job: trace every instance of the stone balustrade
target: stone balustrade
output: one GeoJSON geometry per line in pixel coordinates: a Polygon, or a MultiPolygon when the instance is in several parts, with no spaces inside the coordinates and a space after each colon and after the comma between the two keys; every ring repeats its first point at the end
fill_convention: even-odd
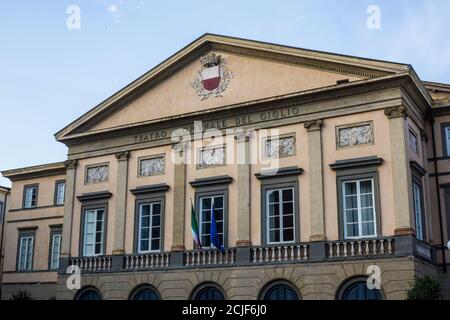
{"type": "Polygon", "coordinates": [[[149,269],[162,268],[169,267],[170,263],[170,253],[148,253],[150,254],[126,255],[123,258],[123,268],[126,270],[132,270],[149,269]]]}
{"type": "Polygon", "coordinates": [[[107,271],[111,270],[112,266],[112,257],[108,256],[99,256],[95,257],[85,257],[69,258],[69,266],[74,265],[79,267],[82,272],[100,272],[107,271]]]}
{"type": "Polygon", "coordinates": [[[231,249],[225,249],[223,253],[218,250],[197,250],[184,252],[184,266],[200,266],[223,265],[229,265],[235,263],[235,249],[233,248],[231,249]]]}
{"type": "Polygon", "coordinates": [[[273,246],[257,247],[251,248],[251,263],[271,263],[275,262],[296,261],[304,261],[308,260],[308,244],[298,244],[296,245],[289,245],[273,246]]]}
{"type": "Polygon", "coordinates": [[[331,259],[353,257],[376,256],[388,255],[392,255],[394,251],[394,238],[375,238],[373,239],[335,241],[327,243],[328,249],[328,258],[331,259]]]}

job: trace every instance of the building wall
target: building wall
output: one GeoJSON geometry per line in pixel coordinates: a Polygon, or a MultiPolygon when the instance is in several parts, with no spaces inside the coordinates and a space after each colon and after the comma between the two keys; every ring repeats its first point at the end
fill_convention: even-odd
{"type": "Polygon", "coordinates": [[[20,289],[25,288],[31,293],[34,298],[38,298],[47,299],[55,296],[52,291],[57,279],[57,272],[49,269],[50,241],[51,226],[62,225],[64,210],[64,206],[56,206],[54,202],[55,182],[66,179],[64,175],[50,176],[25,180],[13,181],[12,185],[9,209],[5,221],[5,230],[4,245],[5,259],[3,270],[2,299],[8,299],[20,289]],[[23,229],[34,229],[35,233],[33,266],[32,271],[20,272],[16,271],[18,255],[19,231],[23,229]],[[37,208],[27,209],[23,209],[23,198],[24,186],[30,184],[39,184],[37,204],[37,208]]]}

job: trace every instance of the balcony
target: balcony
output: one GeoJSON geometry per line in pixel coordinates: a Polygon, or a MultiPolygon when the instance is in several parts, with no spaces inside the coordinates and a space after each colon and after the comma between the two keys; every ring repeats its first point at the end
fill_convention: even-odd
{"type": "MultiPolygon", "coordinates": [[[[350,260],[354,260],[408,256],[415,256],[433,262],[434,249],[431,245],[417,240],[412,236],[399,236],[397,237],[381,237],[377,238],[291,244],[229,248],[222,252],[210,249],[184,251],[180,252],[168,252],[141,254],[131,254],[112,256],[84,257],[75,257],[67,259],[65,266],[72,265],[78,266],[82,273],[94,273],[132,271],[179,269],[216,268],[226,267],[271,265],[350,260]]],[[[65,273],[65,269],[63,266],[60,272],[65,273]]]]}

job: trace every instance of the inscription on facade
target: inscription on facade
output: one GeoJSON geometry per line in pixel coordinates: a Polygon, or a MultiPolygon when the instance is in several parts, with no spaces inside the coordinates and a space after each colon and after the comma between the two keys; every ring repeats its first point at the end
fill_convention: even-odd
{"type": "MultiPolygon", "coordinates": [[[[294,117],[300,114],[300,107],[290,107],[284,109],[254,113],[251,114],[217,120],[205,121],[202,123],[203,131],[213,129],[217,129],[219,130],[236,127],[259,123],[267,121],[277,120],[287,118],[294,117]]],[[[172,131],[180,128],[174,128],[172,129],[165,129],[146,133],[133,136],[133,143],[146,143],[166,139],[170,139],[172,131]]],[[[192,125],[184,126],[180,127],[193,134],[195,130],[193,123],[192,125]]]]}

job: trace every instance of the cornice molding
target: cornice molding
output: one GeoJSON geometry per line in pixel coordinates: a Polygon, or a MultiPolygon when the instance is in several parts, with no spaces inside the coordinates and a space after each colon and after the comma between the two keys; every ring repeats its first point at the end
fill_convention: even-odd
{"type": "Polygon", "coordinates": [[[168,184],[163,183],[161,184],[157,184],[144,186],[138,187],[134,189],[131,189],[130,192],[135,195],[142,194],[152,193],[161,192],[167,192],[169,189],[170,188],[168,184]]]}
{"type": "Polygon", "coordinates": [[[283,177],[287,176],[300,175],[305,171],[301,168],[297,167],[288,167],[286,168],[282,168],[271,170],[269,170],[263,171],[259,173],[255,173],[255,177],[259,180],[271,179],[276,178],[283,177]]]}
{"type": "Polygon", "coordinates": [[[189,183],[192,187],[196,188],[200,187],[216,185],[225,184],[229,184],[231,183],[233,179],[231,176],[225,175],[223,176],[219,176],[207,178],[202,178],[191,181],[189,183]]]}
{"type": "Polygon", "coordinates": [[[99,192],[87,193],[80,195],[82,196],[77,196],[77,199],[82,202],[93,200],[108,199],[112,196],[112,193],[107,191],[101,191],[99,192]]]}
{"type": "Polygon", "coordinates": [[[335,171],[338,170],[351,169],[361,167],[374,166],[378,166],[382,164],[384,159],[380,158],[375,157],[377,156],[373,156],[371,157],[357,158],[353,159],[343,160],[336,161],[334,164],[330,164],[330,168],[335,171]]]}

